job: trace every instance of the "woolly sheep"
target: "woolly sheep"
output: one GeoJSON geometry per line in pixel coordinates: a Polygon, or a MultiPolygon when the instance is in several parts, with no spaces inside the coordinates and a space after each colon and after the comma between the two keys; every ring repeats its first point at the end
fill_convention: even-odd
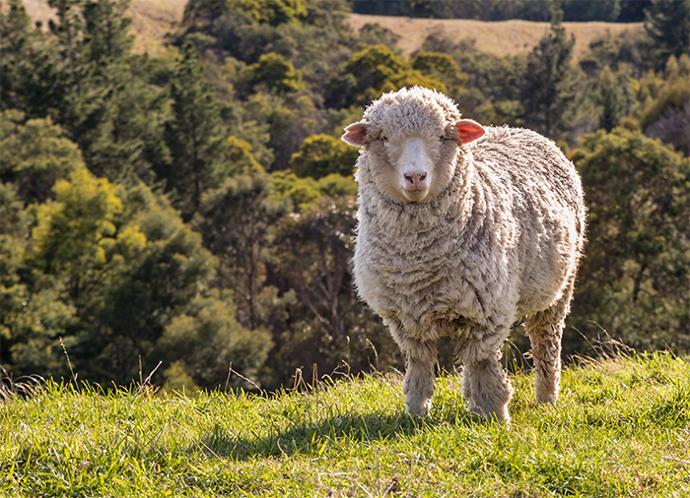
{"type": "Polygon", "coordinates": [[[438,337],[450,335],[458,363],[463,365],[463,393],[471,409],[485,417],[508,421],[512,389],[500,362],[500,350],[514,322],[524,318],[535,368],[536,402],[555,402],[559,393],[561,338],[571,300],[577,268],[584,241],[585,211],[580,179],[574,167],[551,140],[526,129],[484,126],[462,117],[455,103],[443,94],[416,86],[383,95],[366,109],[363,120],[346,128],[343,141],[361,147],[356,176],[359,186],[358,227],[354,263],[354,281],[360,296],[384,321],[406,360],[406,373],[403,385],[408,413],[426,416],[431,406],[438,337]]]}

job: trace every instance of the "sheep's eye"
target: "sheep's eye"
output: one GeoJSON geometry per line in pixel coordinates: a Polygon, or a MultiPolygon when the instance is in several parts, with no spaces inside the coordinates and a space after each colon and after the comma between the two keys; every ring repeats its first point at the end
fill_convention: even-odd
{"type": "Polygon", "coordinates": [[[384,142],[387,142],[389,140],[388,137],[384,136],[381,136],[381,140],[384,142]]]}

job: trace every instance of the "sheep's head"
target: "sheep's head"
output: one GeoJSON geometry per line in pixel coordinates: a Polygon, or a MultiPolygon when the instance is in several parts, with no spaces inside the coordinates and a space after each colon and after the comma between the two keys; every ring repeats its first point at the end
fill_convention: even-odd
{"type": "Polygon", "coordinates": [[[469,119],[461,119],[460,113],[452,100],[440,93],[419,87],[414,87],[385,94],[366,109],[363,120],[347,127],[342,139],[349,144],[363,147],[369,161],[369,172],[357,174],[371,174],[371,179],[383,194],[395,200],[405,202],[421,202],[431,199],[448,185],[455,173],[457,153],[462,150],[460,146],[480,137],[486,132],[481,125],[469,119]]]}

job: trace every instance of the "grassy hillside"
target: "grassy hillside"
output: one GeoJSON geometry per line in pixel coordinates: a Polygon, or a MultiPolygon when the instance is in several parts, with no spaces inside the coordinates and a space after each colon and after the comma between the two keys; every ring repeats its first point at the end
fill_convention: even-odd
{"type": "MultiPolygon", "coordinates": [[[[176,24],[181,20],[183,11],[187,0],[132,0],[129,10],[132,20],[132,30],[135,35],[134,49],[138,52],[147,52],[153,55],[159,55],[164,49],[165,35],[173,30],[176,24]]],[[[52,15],[52,11],[48,5],[47,0],[23,0],[28,13],[35,19],[41,21],[45,24],[52,15]]]]}
{"type": "MultiPolygon", "coordinates": [[[[404,53],[409,54],[419,47],[429,34],[437,32],[443,33],[452,40],[476,39],[477,47],[483,51],[497,55],[511,55],[528,51],[535,46],[549,28],[549,23],[518,20],[492,22],[461,19],[427,19],[387,16],[361,15],[351,14],[348,19],[349,24],[356,30],[367,23],[379,24],[391,30],[400,36],[399,46],[404,53]]],[[[609,33],[613,35],[629,30],[643,29],[641,23],[573,22],[566,22],[562,24],[567,31],[575,36],[574,59],[578,60],[587,50],[590,42],[609,33]]]]}
{"type": "MultiPolygon", "coordinates": [[[[458,19],[447,20],[349,14],[348,22],[356,32],[366,23],[376,23],[388,28],[402,37],[399,44],[404,53],[409,54],[420,46],[428,34],[439,31],[445,33],[452,40],[475,39],[481,50],[498,55],[514,54],[530,50],[539,40],[548,29],[548,23],[543,23],[519,20],[492,22],[458,19]]],[[[187,0],[131,0],[130,11],[132,18],[132,29],[135,35],[135,50],[155,55],[164,51],[165,35],[173,30],[181,18],[187,0]]],[[[616,34],[626,30],[641,30],[641,23],[629,23],[585,22],[587,23],[563,23],[564,27],[575,36],[574,57],[576,61],[586,50],[591,41],[608,33],[616,34]]],[[[45,0],[24,0],[25,6],[32,17],[45,23],[52,13],[45,0]]]]}
{"type": "Polygon", "coordinates": [[[284,393],[274,398],[219,394],[155,396],[122,391],[108,395],[53,385],[31,400],[11,400],[0,407],[0,496],[321,496],[689,496],[690,479],[690,361],[660,354],[646,357],[596,363],[568,369],[563,376],[563,397],[556,407],[534,407],[529,376],[519,375],[512,379],[516,387],[511,428],[477,421],[465,409],[456,375],[440,379],[435,406],[427,421],[412,420],[403,414],[399,377],[373,375],[362,380],[337,382],[308,393],[284,393]]]}

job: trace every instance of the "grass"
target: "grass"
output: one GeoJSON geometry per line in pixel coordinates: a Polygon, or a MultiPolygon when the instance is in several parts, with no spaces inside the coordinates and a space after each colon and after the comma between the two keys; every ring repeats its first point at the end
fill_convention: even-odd
{"type": "Polygon", "coordinates": [[[440,378],[431,417],[420,421],[404,415],[399,376],[374,375],[359,379],[324,383],[310,392],[284,392],[270,398],[245,394],[154,395],[144,388],[105,393],[96,387],[48,384],[42,392],[28,400],[15,397],[0,406],[0,496],[110,496],[114,497],[241,496],[514,496],[689,496],[690,487],[690,361],[664,353],[574,366],[564,371],[562,397],[557,406],[534,406],[530,376],[522,374],[511,377],[517,391],[512,404],[512,426],[477,421],[465,408],[456,375],[440,378]]]}

